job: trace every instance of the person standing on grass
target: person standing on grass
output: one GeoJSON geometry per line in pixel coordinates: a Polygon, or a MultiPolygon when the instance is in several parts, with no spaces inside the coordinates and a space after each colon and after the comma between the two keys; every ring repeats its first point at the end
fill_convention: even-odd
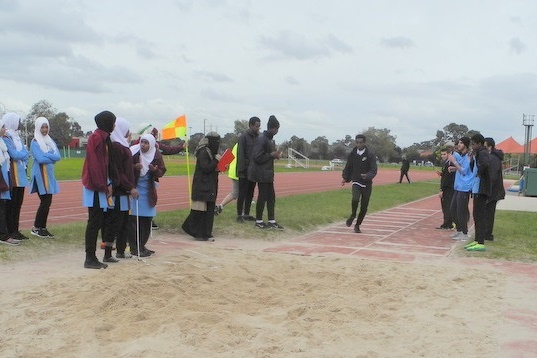
{"type": "Polygon", "coordinates": [[[257,137],[252,152],[251,161],[248,170],[248,180],[251,182],[256,182],[258,186],[258,197],[256,207],[255,227],[263,229],[269,228],[270,229],[283,230],[284,228],[275,221],[275,204],[276,198],[274,186],[274,160],[280,159],[281,155],[281,151],[277,150],[273,137],[279,132],[280,123],[274,115],[270,115],[267,125],[267,130],[257,137]],[[263,213],[266,204],[267,209],[268,223],[263,222],[263,213]]]}
{"type": "Polygon", "coordinates": [[[355,138],[356,145],[348,156],[347,161],[342,173],[342,186],[347,183],[352,181],[352,189],[351,214],[346,221],[346,226],[350,228],[356,216],[358,205],[361,201],[360,210],[353,232],[360,233],[360,227],[367,212],[372,190],[373,179],[377,174],[377,166],[376,157],[372,151],[366,145],[366,137],[362,134],[358,134],[355,138]]]}
{"type": "Polygon", "coordinates": [[[219,134],[215,132],[209,132],[200,142],[195,152],[196,160],[196,165],[192,183],[191,208],[190,213],[183,223],[181,228],[189,235],[200,241],[214,241],[212,232],[213,228],[215,208],[218,191],[218,170],[217,165],[221,158],[218,152],[221,138],[219,134]]]}
{"type": "Polygon", "coordinates": [[[103,262],[112,263],[118,262],[118,258],[130,258],[130,254],[125,254],[128,239],[129,213],[129,196],[138,199],[138,192],[135,185],[133,157],[130,148],[128,138],[130,134],[130,123],[124,118],[116,118],[115,127],[110,136],[112,144],[112,161],[113,169],[110,173],[112,185],[112,206],[108,208],[106,216],[105,245],[105,251],[103,262]],[[114,240],[116,240],[116,258],[112,257],[112,252],[114,240]]]}
{"type": "Polygon", "coordinates": [[[474,160],[472,171],[474,178],[472,189],[473,203],[473,213],[475,232],[475,237],[473,242],[465,246],[467,251],[485,251],[486,249],[484,245],[487,228],[487,220],[486,205],[489,200],[491,189],[491,184],[489,172],[490,171],[489,162],[489,153],[487,149],[484,145],[484,137],[480,134],[476,134],[471,137],[471,143],[474,160]]]}
{"type": "Polygon", "coordinates": [[[451,150],[447,148],[442,148],[441,151],[442,169],[436,173],[440,176],[440,189],[439,196],[441,203],[441,207],[443,215],[443,223],[435,229],[444,230],[449,230],[453,228],[453,222],[450,208],[454,191],[454,187],[455,173],[448,168],[452,165],[448,158],[448,157],[451,152],[451,150]]]}
{"type": "Polygon", "coordinates": [[[410,163],[406,156],[403,156],[402,160],[402,164],[400,170],[400,174],[399,183],[401,184],[404,176],[405,178],[405,175],[408,182],[409,184],[410,182],[410,180],[408,174],[410,167],[410,163]]]}
{"type": "Polygon", "coordinates": [[[457,150],[448,156],[449,161],[453,164],[449,168],[450,171],[455,172],[454,189],[453,197],[450,208],[453,220],[456,226],[456,232],[451,236],[455,240],[468,240],[468,224],[470,217],[468,205],[471,191],[472,191],[474,177],[473,177],[470,165],[473,159],[469,153],[470,139],[467,137],[461,137],[457,143],[457,150]]]}
{"type": "Polygon", "coordinates": [[[7,203],[10,199],[9,180],[9,171],[10,159],[6,145],[4,141],[4,138],[6,131],[3,119],[0,119],[0,169],[1,173],[0,178],[0,243],[15,246],[20,244],[20,240],[14,238],[10,236],[7,228],[6,217],[6,211],[7,203]]]}
{"type": "Polygon", "coordinates": [[[256,185],[256,182],[253,182],[248,179],[248,169],[252,160],[252,153],[255,142],[259,135],[260,127],[260,119],[254,116],[249,119],[249,127],[245,132],[241,134],[238,140],[237,157],[236,156],[237,166],[237,172],[239,187],[237,199],[237,222],[252,221],[256,219],[250,215],[250,211],[256,185]]]}
{"type": "Polygon", "coordinates": [[[34,226],[31,230],[31,234],[43,238],[54,238],[54,235],[49,232],[47,228],[47,222],[53,195],[59,193],[59,185],[54,174],[54,165],[62,158],[56,144],[49,134],[50,128],[48,119],[44,117],[38,117],[35,122],[34,137],[31,143],[30,148],[34,161],[32,166],[30,192],[33,193],[38,193],[40,200],[40,204],[36,213],[34,222],[34,226]]]}
{"type": "Polygon", "coordinates": [[[159,180],[166,172],[166,168],[161,154],[156,147],[156,140],[154,136],[150,134],[144,134],[141,138],[139,144],[129,147],[132,154],[132,160],[134,164],[134,180],[138,194],[138,199],[133,195],[131,198],[131,207],[129,231],[128,235],[131,254],[141,257],[148,257],[156,252],[146,247],[151,231],[152,218],[156,216],[157,192],[157,184],[159,180]]]}
{"type": "Polygon", "coordinates": [[[234,159],[231,162],[228,167],[228,176],[232,182],[232,191],[223,199],[221,203],[215,206],[215,215],[219,215],[223,210],[223,208],[233,200],[237,199],[239,190],[239,179],[237,175],[237,159],[236,161],[237,155],[237,150],[238,144],[235,144],[232,149],[232,154],[234,155],[234,159]]]}
{"type": "Polygon", "coordinates": [[[21,120],[18,114],[11,112],[5,114],[3,118],[5,125],[7,136],[3,138],[7,146],[8,152],[11,159],[10,164],[10,191],[11,199],[7,203],[6,209],[7,219],[7,227],[10,237],[20,240],[25,240],[30,239],[19,231],[20,215],[21,210],[24,199],[25,189],[29,183],[26,172],[29,158],[29,153],[19,134],[19,129],[21,126],[21,120]]]}
{"type": "Polygon", "coordinates": [[[110,173],[113,169],[111,154],[112,154],[112,144],[110,138],[110,134],[113,130],[115,125],[116,117],[112,112],[104,111],[95,116],[95,121],[98,128],[89,136],[86,148],[86,155],[82,171],[83,197],[83,205],[88,208],[88,219],[85,234],[85,248],[86,258],[84,264],[84,268],[96,269],[107,268],[108,265],[99,261],[96,256],[97,237],[102,225],[105,210],[107,210],[109,203],[108,199],[112,197],[112,185],[110,173]]]}
{"type": "Polygon", "coordinates": [[[493,230],[494,226],[496,207],[498,201],[505,199],[505,189],[503,183],[503,174],[502,165],[504,156],[504,152],[495,148],[495,142],[493,138],[487,137],[489,138],[485,138],[485,145],[489,153],[490,180],[491,182],[491,196],[486,204],[487,220],[486,218],[487,227],[485,235],[485,240],[492,241],[494,240],[493,230]]]}

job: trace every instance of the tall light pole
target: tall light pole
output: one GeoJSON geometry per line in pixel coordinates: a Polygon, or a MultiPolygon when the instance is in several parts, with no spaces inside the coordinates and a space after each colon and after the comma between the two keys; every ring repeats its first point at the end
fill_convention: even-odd
{"type": "Polygon", "coordinates": [[[203,132],[205,136],[206,133],[206,119],[204,119],[203,132]]]}
{"type": "Polygon", "coordinates": [[[525,133],[524,156],[524,165],[527,166],[529,165],[529,158],[531,151],[532,128],[534,124],[534,119],[535,115],[529,115],[523,114],[523,124],[526,128],[525,129],[525,133]]]}

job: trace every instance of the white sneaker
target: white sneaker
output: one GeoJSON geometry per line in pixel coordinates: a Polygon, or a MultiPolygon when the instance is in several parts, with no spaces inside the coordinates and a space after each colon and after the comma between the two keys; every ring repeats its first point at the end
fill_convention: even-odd
{"type": "Polygon", "coordinates": [[[450,235],[451,238],[455,239],[463,232],[458,231],[450,235]]]}
{"type": "Polygon", "coordinates": [[[456,236],[452,236],[453,241],[454,240],[467,241],[468,239],[468,235],[463,233],[464,232],[458,232],[456,236]]]}

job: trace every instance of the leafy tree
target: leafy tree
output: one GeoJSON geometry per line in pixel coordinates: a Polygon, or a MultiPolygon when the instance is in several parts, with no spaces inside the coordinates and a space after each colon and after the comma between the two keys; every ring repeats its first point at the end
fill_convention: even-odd
{"type": "Polygon", "coordinates": [[[227,133],[222,137],[220,147],[223,149],[227,149],[227,148],[231,149],[237,142],[238,140],[238,135],[234,133],[227,133]]]}
{"type": "Polygon", "coordinates": [[[366,145],[373,150],[381,162],[388,162],[391,157],[397,156],[396,147],[395,145],[396,137],[390,134],[390,130],[385,128],[383,129],[377,129],[374,127],[370,127],[362,133],[366,136],[366,145]]]}
{"type": "Polygon", "coordinates": [[[235,120],[234,125],[234,134],[238,136],[248,129],[249,127],[249,121],[247,120],[235,120]]]}
{"type": "Polygon", "coordinates": [[[70,133],[72,137],[80,137],[84,136],[84,133],[80,125],[77,121],[73,121],[71,124],[70,133]]]}
{"type": "Polygon", "coordinates": [[[324,136],[320,137],[318,137],[311,142],[311,154],[312,158],[319,159],[328,159],[329,151],[328,152],[329,146],[329,144],[328,139],[324,136]]]}
{"type": "MultiPolygon", "coordinates": [[[[468,133],[468,128],[466,125],[462,124],[451,123],[449,124],[443,128],[443,140],[442,145],[450,141],[454,143],[460,138],[464,136],[468,133]]],[[[437,132],[437,136],[438,138],[438,134],[437,132]]]]}
{"type": "Polygon", "coordinates": [[[200,141],[204,136],[204,134],[202,133],[196,133],[192,135],[191,135],[189,140],[188,143],[188,149],[190,153],[194,154],[197,147],[200,141]]]}
{"type": "Polygon", "coordinates": [[[292,136],[289,142],[289,147],[308,157],[311,153],[311,145],[303,138],[299,138],[296,136],[292,136]]]}

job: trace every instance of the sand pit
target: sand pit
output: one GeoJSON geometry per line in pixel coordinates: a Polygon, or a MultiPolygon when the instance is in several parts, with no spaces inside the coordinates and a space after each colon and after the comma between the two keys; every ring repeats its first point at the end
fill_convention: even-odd
{"type": "Polygon", "coordinates": [[[206,243],[188,248],[168,249],[145,261],[127,260],[101,271],[82,269],[81,253],[0,267],[0,277],[2,281],[0,357],[82,357],[99,356],[122,357],[341,357],[421,356],[426,357],[459,356],[493,357],[500,347],[497,325],[508,302],[506,298],[507,276],[501,272],[447,262],[435,264],[380,262],[340,256],[319,257],[269,253],[248,246],[232,249],[206,243]]]}

